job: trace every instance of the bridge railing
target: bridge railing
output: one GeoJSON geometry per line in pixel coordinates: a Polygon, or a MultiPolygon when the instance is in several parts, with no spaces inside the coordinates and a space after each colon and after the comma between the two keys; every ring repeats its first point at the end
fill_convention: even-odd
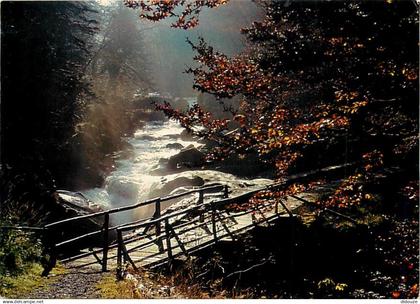
{"type": "MultiPolygon", "coordinates": [[[[115,208],[90,214],[70,218],[58,221],[48,224],[43,227],[28,227],[38,229],[45,234],[45,238],[49,243],[51,255],[55,256],[57,251],[60,247],[74,243],[86,238],[102,234],[102,248],[97,250],[93,250],[64,259],[63,261],[70,261],[90,255],[94,255],[102,267],[103,272],[107,270],[108,253],[109,249],[118,247],[118,259],[128,256],[124,252],[125,248],[124,241],[122,237],[123,232],[141,228],[155,227],[156,240],[161,247],[161,241],[166,238],[168,250],[168,255],[170,255],[170,241],[169,239],[171,227],[172,227],[168,220],[177,216],[184,215],[198,209],[205,210],[211,210],[211,214],[213,230],[215,232],[215,221],[214,219],[217,214],[216,209],[223,206],[250,198],[256,193],[265,190],[275,189],[289,185],[294,182],[301,181],[315,174],[324,174],[354,165],[354,163],[349,163],[342,165],[332,166],[295,175],[289,177],[285,180],[256,189],[235,197],[228,198],[228,185],[217,185],[195,189],[177,194],[164,197],[151,199],[143,202],[127,206],[115,208]],[[57,242],[57,234],[60,226],[86,219],[102,218],[103,218],[103,224],[101,229],[57,242]],[[155,212],[151,217],[123,224],[110,227],[110,215],[147,206],[155,204],[155,212]],[[161,216],[161,203],[195,193],[199,193],[198,205],[194,206],[178,211],[161,216]],[[224,193],[224,199],[204,203],[204,192],[216,189],[221,189],[224,193]],[[111,231],[117,231],[117,244],[110,244],[109,239],[109,235],[111,231]],[[96,254],[102,252],[102,258],[97,257],[96,254]],[[166,233],[162,235],[162,225],[166,233]]],[[[283,205],[286,210],[288,209],[283,205]]]]}
{"type": "MultiPolygon", "coordinates": [[[[206,240],[203,246],[212,244],[227,236],[235,240],[234,232],[230,231],[225,222],[255,211],[251,210],[222,214],[226,209],[225,207],[231,204],[238,204],[238,202],[246,201],[256,193],[261,191],[285,186],[288,182],[283,182],[256,189],[234,197],[206,202],[164,215],[159,218],[153,218],[140,223],[124,225],[117,228],[117,267],[120,277],[123,263],[128,262],[136,269],[136,263],[153,256],[144,257],[138,260],[133,260],[129,253],[149,246],[154,243],[161,246],[155,256],[165,252],[169,263],[173,260],[174,256],[173,250],[179,247],[178,254],[183,254],[188,258],[191,252],[185,247],[194,240],[187,241],[181,240],[181,236],[192,230],[205,226],[209,227],[212,237],[206,240]],[[140,235],[142,228],[155,225],[162,225],[163,231],[159,230],[163,235],[157,234],[153,238],[144,242],[139,242],[133,247],[128,249],[126,245],[136,242],[142,237],[132,237],[132,235],[140,235]],[[175,247],[170,241],[175,238],[175,247]],[[182,221],[183,218],[187,218],[187,221],[182,221]],[[165,241],[165,246],[161,243],[165,241]],[[218,230],[217,223],[220,226],[218,230]]],[[[275,206],[275,213],[277,217],[280,213],[277,204],[280,203],[283,207],[284,212],[292,216],[291,212],[283,202],[279,199],[275,206]]],[[[234,230],[236,234],[247,227],[234,230]]],[[[264,207],[273,207],[272,203],[267,203],[264,207]]]]}
{"type": "Polygon", "coordinates": [[[102,249],[79,254],[78,255],[66,258],[65,261],[69,261],[91,255],[95,256],[97,260],[102,266],[103,271],[107,270],[107,259],[109,249],[116,246],[110,246],[109,236],[112,231],[114,231],[123,226],[146,223],[143,227],[147,228],[154,223],[156,236],[161,234],[161,226],[159,221],[148,223],[148,221],[160,218],[162,212],[161,203],[197,193],[199,194],[198,200],[198,204],[202,203],[204,199],[204,193],[217,190],[222,191],[227,197],[228,189],[227,185],[216,185],[191,190],[176,194],[163,197],[155,198],[136,204],[120,207],[85,215],[78,216],[58,221],[45,225],[45,231],[50,235],[46,238],[50,240],[51,252],[56,253],[60,247],[74,243],[93,236],[102,234],[102,249]],[[57,243],[53,240],[57,240],[57,234],[56,232],[60,226],[71,224],[83,220],[94,219],[97,218],[103,218],[103,225],[101,229],[73,237],[65,240],[61,240],[57,243]],[[110,215],[120,213],[126,211],[133,210],[154,204],[155,208],[154,214],[150,217],[119,225],[114,226],[110,226],[110,215]],[[96,254],[102,251],[102,258],[100,259],[96,254]]]}
{"type": "MultiPolygon", "coordinates": [[[[123,260],[130,262],[135,269],[136,267],[135,261],[131,259],[129,253],[142,247],[155,243],[162,246],[161,242],[165,240],[166,246],[167,257],[170,262],[173,257],[171,241],[171,237],[175,237],[177,243],[183,253],[188,257],[188,253],[185,249],[185,241],[183,245],[179,238],[179,233],[175,233],[175,228],[181,228],[189,225],[189,223],[176,222],[170,223],[171,219],[182,217],[194,213],[200,217],[207,216],[211,220],[205,225],[210,224],[211,230],[213,234],[213,243],[226,236],[234,237],[227,227],[223,227],[226,233],[218,236],[218,231],[216,226],[216,222],[224,226],[220,216],[222,215],[218,211],[230,204],[237,204],[246,201],[257,193],[266,190],[275,190],[284,189],[294,183],[304,181],[305,179],[317,174],[323,174],[332,172],[354,164],[344,164],[346,165],[331,166],[290,176],[286,179],[255,189],[234,197],[221,199],[216,201],[211,201],[183,209],[179,211],[164,215],[159,218],[152,218],[139,223],[134,223],[120,226],[116,229],[117,233],[117,259],[118,269],[121,269],[123,260]],[[161,229],[154,239],[129,249],[125,245],[136,241],[140,238],[132,238],[124,239],[124,235],[128,232],[134,232],[151,225],[157,225],[165,231],[161,236],[161,229]],[[215,220],[219,217],[219,221],[215,220]]],[[[275,213],[279,215],[279,204],[283,207],[284,212],[293,217],[292,213],[282,200],[278,199],[275,204],[275,213]]],[[[231,219],[244,214],[229,214],[223,219],[231,219]]],[[[190,227],[186,227],[182,232],[187,232],[190,227]]],[[[244,213],[254,212],[249,210],[244,213]]],[[[158,251],[162,254],[162,249],[158,251]]]]}

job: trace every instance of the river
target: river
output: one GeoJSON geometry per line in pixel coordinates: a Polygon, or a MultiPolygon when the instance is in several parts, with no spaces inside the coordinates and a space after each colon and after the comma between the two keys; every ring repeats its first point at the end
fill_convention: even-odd
{"type": "MultiPolygon", "coordinates": [[[[190,170],[180,173],[157,174],[151,172],[159,168],[161,159],[167,159],[171,156],[176,154],[184,147],[192,145],[197,148],[203,145],[196,141],[183,139],[180,135],[183,129],[177,122],[170,120],[165,122],[150,122],[140,129],[138,129],[128,141],[132,148],[130,155],[116,160],[115,168],[106,179],[103,186],[81,191],[88,199],[101,205],[106,209],[133,204],[150,198],[151,190],[177,178],[189,179],[198,178],[205,184],[217,182],[236,188],[242,188],[270,183],[272,181],[265,179],[243,179],[230,174],[212,170],[190,170]],[[178,144],[176,148],[174,144],[178,144]]],[[[128,211],[112,221],[119,223],[130,221],[149,216],[153,213],[155,207],[151,206],[135,212],[128,211]]],[[[192,187],[180,187],[186,189],[192,187]]],[[[162,193],[165,195],[170,193],[162,193]]]]}

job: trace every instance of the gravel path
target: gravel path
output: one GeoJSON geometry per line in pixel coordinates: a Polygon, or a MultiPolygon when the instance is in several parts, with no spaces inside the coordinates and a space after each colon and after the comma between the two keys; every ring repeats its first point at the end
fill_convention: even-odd
{"type": "Polygon", "coordinates": [[[46,288],[39,289],[35,289],[29,294],[27,298],[54,299],[62,299],[66,298],[77,299],[86,299],[99,298],[99,291],[95,286],[101,278],[103,273],[92,270],[69,269],[66,273],[57,275],[56,279],[46,288]]]}

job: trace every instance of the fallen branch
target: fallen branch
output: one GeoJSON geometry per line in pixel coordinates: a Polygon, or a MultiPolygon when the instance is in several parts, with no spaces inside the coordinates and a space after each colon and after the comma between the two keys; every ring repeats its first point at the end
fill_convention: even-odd
{"type": "Polygon", "coordinates": [[[268,260],[266,260],[258,264],[256,264],[246,269],[242,270],[236,271],[230,274],[225,277],[226,278],[230,277],[236,274],[240,274],[245,273],[251,270],[261,266],[267,263],[268,262],[270,261],[268,260]]]}

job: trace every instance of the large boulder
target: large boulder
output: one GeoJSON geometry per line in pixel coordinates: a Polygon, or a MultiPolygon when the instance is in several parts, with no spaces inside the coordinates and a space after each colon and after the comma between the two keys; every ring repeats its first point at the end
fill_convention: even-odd
{"type": "Polygon", "coordinates": [[[254,155],[249,155],[244,158],[241,158],[237,155],[230,155],[221,161],[216,161],[205,167],[208,169],[217,170],[223,172],[229,173],[234,175],[240,177],[252,178],[256,176],[264,176],[272,178],[274,174],[273,173],[273,167],[258,160],[258,158],[254,155]]]}
{"type": "Polygon", "coordinates": [[[194,138],[191,132],[190,132],[186,129],[184,129],[179,135],[179,137],[183,140],[190,140],[194,139],[194,138]]]}
{"type": "MultiPolygon", "coordinates": [[[[103,207],[89,200],[82,194],[78,192],[74,192],[63,190],[56,190],[55,195],[56,203],[54,212],[56,216],[55,221],[94,213],[104,211],[103,207]]],[[[55,242],[63,241],[84,234],[102,229],[104,223],[103,216],[98,216],[100,217],[87,218],[62,224],[59,227],[60,233],[56,235],[57,238],[55,242]]],[[[98,246],[102,245],[102,239],[101,235],[95,235],[67,245],[60,247],[60,251],[69,253],[80,248],[83,248],[87,246],[98,246]]],[[[112,233],[110,233],[110,240],[116,236],[112,233]]]]}
{"type": "Polygon", "coordinates": [[[181,188],[187,188],[195,186],[200,186],[204,185],[204,180],[197,175],[193,174],[189,172],[185,172],[180,174],[174,174],[163,177],[159,182],[152,185],[149,197],[160,197],[168,195],[176,189],[181,188]]]}
{"type": "Polygon", "coordinates": [[[134,121],[144,121],[148,122],[153,121],[165,121],[168,119],[167,118],[162,112],[151,110],[134,110],[133,113],[133,117],[134,121]]]}
{"type": "Polygon", "coordinates": [[[178,143],[170,143],[166,145],[166,148],[173,149],[182,149],[185,147],[182,144],[178,143]]]}
{"type": "Polygon", "coordinates": [[[74,192],[63,190],[57,190],[56,195],[57,203],[63,208],[64,212],[68,213],[68,217],[71,217],[80,215],[84,215],[97,212],[103,211],[103,207],[87,199],[84,195],[79,192],[74,192]]]}
{"type": "Polygon", "coordinates": [[[131,203],[135,203],[137,200],[139,189],[139,185],[135,182],[122,178],[115,177],[117,178],[109,178],[107,181],[106,189],[109,195],[114,198],[113,201],[117,201],[120,200],[122,205],[131,203]]]}
{"type": "Polygon", "coordinates": [[[168,169],[173,170],[184,167],[191,168],[197,167],[201,166],[205,164],[205,157],[204,153],[200,151],[196,148],[191,145],[181,150],[181,151],[177,154],[170,157],[168,161],[168,169]]]}

